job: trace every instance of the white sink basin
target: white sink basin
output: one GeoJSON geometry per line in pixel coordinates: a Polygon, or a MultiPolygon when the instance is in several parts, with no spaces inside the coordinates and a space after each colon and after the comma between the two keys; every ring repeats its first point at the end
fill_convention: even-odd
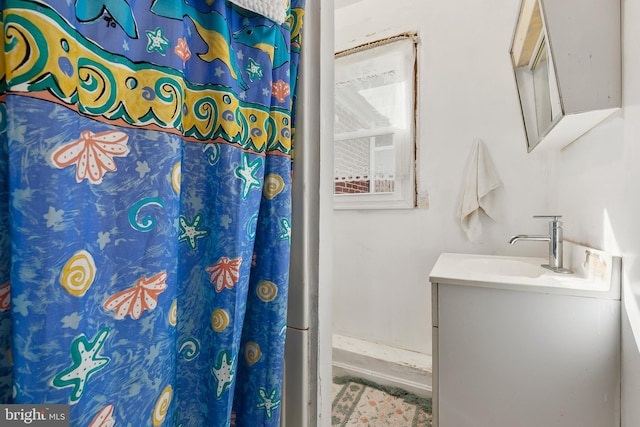
{"type": "Polygon", "coordinates": [[[514,258],[484,256],[480,257],[466,258],[460,260],[459,268],[464,270],[473,271],[483,275],[494,275],[514,277],[525,277],[534,278],[542,276],[546,271],[540,264],[532,263],[530,259],[523,260],[514,258]]]}
{"type": "Polygon", "coordinates": [[[442,253],[430,273],[430,281],[434,283],[461,284],[459,285],[490,287],[548,293],[614,299],[620,299],[620,281],[621,259],[603,252],[564,241],[565,267],[574,270],[573,274],[556,273],[540,265],[549,263],[545,258],[442,253]]]}

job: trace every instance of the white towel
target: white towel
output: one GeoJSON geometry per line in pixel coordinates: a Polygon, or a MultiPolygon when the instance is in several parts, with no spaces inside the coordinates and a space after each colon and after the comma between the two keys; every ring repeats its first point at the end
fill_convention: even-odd
{"type": "Polygon", "coordinates": [[[287,16],[289,0],[230,0],[231,2],[243,8],[254,12],[264,16],[274,21],[279,24],[282,24],[285,20],[287,16]]]}
{"type": "Polygon", "coordinates": [[[462,227],[470,241],[474,242],[478,240],[482,231],[482,226],[480,216],[480,208],[490,217],[495,220],[497,213],[497,208],[493,191],[502,185],[484,145],[481,140],[477,139],[472,146],[472,150],[467,166],[467,174],[464,181],[462,191],[462,198],[458,213],[462,227]]]}

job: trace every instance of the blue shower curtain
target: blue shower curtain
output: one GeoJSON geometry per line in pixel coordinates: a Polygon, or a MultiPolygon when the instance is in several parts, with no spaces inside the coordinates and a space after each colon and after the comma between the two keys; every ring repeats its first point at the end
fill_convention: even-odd
{"type": "Polygon", "coordinates": [[[221,0],[2,0],[4,35],[0,148],[0,403],[70,404],[71,426],[277,426],[280,419],[291,225],[291,165],[294,101],[304,0],[292,0],[287,22],[280,24],[221,0]]]}

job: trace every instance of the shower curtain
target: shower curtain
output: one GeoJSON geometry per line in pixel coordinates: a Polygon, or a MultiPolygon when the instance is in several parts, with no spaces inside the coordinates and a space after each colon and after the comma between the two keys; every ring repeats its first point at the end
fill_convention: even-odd
{"type": "Polygon", "coordinates": [[[69,404],[71,426],[279,426],[291,229],[291,165],[294,101],[304,0],[292,0],[284,23],[221,0],[2,0],[5,55],[0,56],[2,102],[0,109],[0,404],[69,404]]]}

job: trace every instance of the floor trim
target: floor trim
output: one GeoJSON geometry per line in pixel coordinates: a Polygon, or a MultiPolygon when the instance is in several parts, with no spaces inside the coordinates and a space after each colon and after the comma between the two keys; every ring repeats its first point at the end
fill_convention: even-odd
{"type": "Polygon", "coordinates": [[[400,349],[334,334],[333,339],[333,376],[354,376],[386,386],[400,388],[422,397],[432,397],[432,382],[431,355],[400,349]]]}

